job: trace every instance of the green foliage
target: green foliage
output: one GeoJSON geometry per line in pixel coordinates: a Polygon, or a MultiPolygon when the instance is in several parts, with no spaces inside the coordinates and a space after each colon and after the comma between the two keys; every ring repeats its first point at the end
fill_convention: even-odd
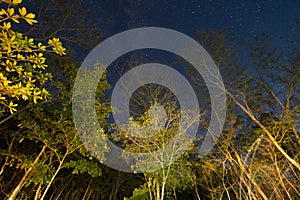
{"type": "MultiPolygon", "coordinates": [[[[1,56],[0,67],[0,118],[9,116],[9,120],[1,120],[0,133],[0,191],[0,199],[6,199],[27,172],[31,170],[15,199],[32,199],[45,193],[45,199],[123,199],[127,200],[170,199],[190,199],[199,195],[203,199],[300,199],[299,171],[277,148],[266,132],[267,129],[278,144],[295,162],[299,164],[299,124],[300,114],[299,81],[300,51],[294,51],[283,59],[280,53],[269,47],[271,40],[265,36],[258,38],[258,42],[251,47],[251,57],[258,73],[253,77],[243,71],[241,62],[234,52],[236,48],[224,30],[209,34],[200,32],[199,38],[212,55],[220,69],[228,90],[238,101],[229,100],[227,118],[223,133],[214,150],[204,158],[199,159],[195,146],[191,147],[188,152],[176,160],[171,160],[174,151],[152,156],[158,160],[150,164],[168,162],[161,170],[148,172],[141,174],[130,174],[117,171],[104,166],[93,158],[85,146],[103,153],[98,157],[102,162],[105,158],[104,153],[108,147],[102,142],[104,129],[95,141],[83,144],[73,123],[71,102],[72,88],[78,67],[70,57],[59,57],[66,52],[57,36],[83,44],[87,42],[82,36],[82,29],[95,38],[95,32],[81,27],[75,39],[69,31],[74,29],[86,19],[78,15],[80,6],[76,0],[52,1],[32,1],[41,6],[41,16],[46,16],[49,21],[41,26],[31,26],[37,23],[34,15],[21,5],[22,0],[0,0],[0,52],[1,56]],[[262,124],[259,126],[237,106],[237,102],[241,103],[262,124]],[[24,34],[23,27],[31,27],[32,38],[24,34]],[[34,38],[47,38],[48,41],[38,41],[34,38]],[[69,5],[77,12],[70,13],[69,5]],[[43,146],[45,150],[38,157],[43,146]],[[40,29],[48,26],[47,31],[40,29]],[[80,21],[71,21],[80,17],[80,21]]],[[[135,113],[131,119],[133,123],[127,126],[127,131],[122,131],[106,121],[112,111],[105,98],[105,91],[110,88],[105,72],[99,83],[96,93],[95,110],[101,126],[115,128],[113,139],[124,149],[134,152],[152,152],[163,147],[175,137],[180,116],[176,105],[168,92],[154,88],[138,90],[131,100],[135,113]],[[153,118],[147,108],[156,103],[164,105],[173,125],[159,130],[150,128],[153,118]],[[128,133],[139,131],[134,124],[140,126],[145,126],[147,131],[157,131],[155,136],[145,139],[134,138],[128,133]]],[[[94,71],[80,71],[86,74],[82,80],[82,85],[96,76],[104,66],[96,65],[94,71]]],[[[91,126],[89,119],[84,119],[85,134],[90,134],[91,126]]],[[[203,100],[203,93],[198,93],[205,106],[209,106],[209,98],[203,100]]],[[[203,116],[203,128],[207,127],[209,117],[203,116]]],[[[91,39],[87,49],[95,45],[95,40],[91,39]]],[[[90,87],[80,88],[83,95],[90,87]]],[[[140,162],[145,168],[149,167],[149,163],[140,162]]],[[[204,83],[199,80],[200,90],[204,83]]],[[[160,115],[155,121],[163,120],[160,115]]],[[[201,143],[202,134],[197,142],[201,143]]],[[[185,119],[189,122],[194,119],[185,119]]]]}
{"type": "Polygon", "coordinates": [[[53,173],[54,169],[54,167],[50,165],[43,163],[39,163],[34,166],[34,167],[31,175],[29,180],[27,182],[25,186],[25,187],[31,185],[29,184],[33,184],[36,185],[40,183],[44,183],[48,182],[51,178],[51,174],[53,173]]]}
{"type": "MultiPolygon", "coordinates": [[[[171,91],[166,91],[160,86],[149,86],[137,91],[133,101],[135,102],[134,107],[136,113],[143,113],[139,116],[131,117],[131,122],[121,127],[122,129],[117,128],[118,133],[114,139],[119,141],[121,140],[122,145],[127,151],[141,153],[139,152],[148,153],[151,160],[151,165],[149,165],[149,160],[140,160],[131,166],[133,171],[140,167],[147,172],[143,173],[148,188],[137,188],[133,194],[132,199],[147,198],[151,195],[155,199],[162,199],[167,196],[174,197],[174,190],[181,192],[193,187],[195,178],[189,160],[189,154],[187,153],[181,156],[175,158],[176,152],[181,150],[187,141],[181,138],[180,135],[185,134],[179,130],[182,110],[172,99],[173,97],[171,91]],[[160,169],[154,171],[148,169],[157,165],[160,169]],[[172,142],[176,143],[169,150],[166,146],[172,142]],[[160,149],[165,149],[160,154],[156,151],[160,149]],[[143,137],[151,134],[151,137],[143,137]],[[132,136],[133,132],[137,137],[132,136]],[[163,127],[161,125],[163,121],[163,127]]],[[[185,110],[183,111],[191,114],[181,121],[188,122],[181,125],[184,131],[196,121],[189,116],[200,116],[200,112],[195,115],[194,111],[185,110]]],[[[191,152],[193,145],[188,148],[188,152],[191,152]]]]}
{"type": "Polygon", "coordinates": [[[64,167],[69,168],[73,168],[72,174],[87,173],[93,177],[101,176],[102,175],[102,171],[98,163],[86,159],[82,160],[84,159],[80,160],[73,160],[64,164],[64,167]]]}
{"type": "Polygon", "coordinates": [[[124,197],[124,200],[148,200],[150,199],[149,192],[147,186],[147,184],[143,184],[145,185],[141,185],[139,188],[135,188],[131,197],[128,198],[124,197]]]}

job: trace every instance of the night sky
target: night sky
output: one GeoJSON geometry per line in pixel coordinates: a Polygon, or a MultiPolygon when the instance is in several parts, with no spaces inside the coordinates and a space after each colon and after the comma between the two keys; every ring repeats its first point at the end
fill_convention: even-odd
{"type": "Polygon", "coordinates": [[[167,0],[163,1],[159,0],[92,0],[86,5],[92,12],[92,14],[98,22],[104,33],[106,38],[122,31],[138,27],[153,26],[169,28],[179,31],[193,37],[200,30],[209,31],[213,31],[225,28],[233,30],[237,38],[243,39],[253,37],[262,32],[270,35],[275,38],[288,34],[295,21],[300,15],[300,0],[267,0],[263,1],[253,0],[249,1],[243,0],[180,0],[167,0]]]}
{"type": "MultiPolygon", "coordinates": [[[[300,20],[300,0],[91,0],[85,5],[91,12],[91,16],[95,18],[104,35],[104,39],[126,30],[141,27],[161,27],[176,30],[191,37],[196,37],[199,31],[209,32],[224,29],[232,30],[236,38],[243,41],[252,40],[259,34],[264,33],[272,37],[275,45],[281,45],[280,36],[287,37],[295,26],[295,22],[300,20]]],[[[247,69],[251,72],[251,64],[247,69]]],[[[114,81],[109,80],[112,86],[114,81]]],[[[164,58],[159,61],[165,60],[164,58]]]]}

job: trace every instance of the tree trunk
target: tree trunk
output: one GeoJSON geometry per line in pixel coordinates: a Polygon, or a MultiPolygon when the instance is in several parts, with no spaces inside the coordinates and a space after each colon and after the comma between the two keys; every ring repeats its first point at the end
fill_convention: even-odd
{"type": "Polygon", "coordinates": [[[8,200],[13,200],[15,199],[17,195],[20,191],[24,184],[31,172],[33,168],[38,162],[41,156],[44,152],[46,148],[46,145],[44,145],[42,149],[38,155],[35,159],[31,166],[31,167],[28,168],[25,172],[25,173],[22,178],[18,184],[15,188],[11,195],[9,196],[8,200]]]}
{"type": "Polygon", "coordinates": [[[197,200],[201,200],[200,196],[199,195],[197,184],[195,184],[195,192],[197,199],[197,200]]]}
{"type": "Polygon", "coordinates": [[[251,111],[250,111],[244,106],[240,103],[239,102],[230,92],[226,91],[229,97],[230,96],[234,103],[240,107],[250,118],[251,120],[263,130],[271,141],[283,156],[292,164],[299,170],[300,170],[300,164],[295,160],[289,156],[281,146],[280,146],[272,135],[270,131],[257,119],[251,111]]]}
{"type": "Polygon", "coordinates": [[[61,169],[64,161],[66,157],[68,154],[69,153],[66,153],[60,162],[60,163],[55,173],[51,178],[51,179],[46,188],[45,191],[44,191],[42,196],[40,200],[44,200],[45,197],[49,189],[57,175],[61,169]]]}
{"type": "Polygon", "coordinates": [[[83,200],[88,199],[88,197],[87,197],[89,192],[90,195],[90,186],[93,179],[91,177],[91,179],[88,185],[84,195],[82,199],[83,200]]]}
{"type": "Polygon", "coordinates": [[[37,190],[35,195],[34,200],[38,200],[40,195],[43,183],[40,183],[37,190]]]}
{"type": "Polygon", "coordinates": [[[162,185],[161,194],[161,200],[165,199],[164,198],[165,186],[166,182],[164,181],[162,185]]]}
{"type": "MultiPolygon", "coordinates": [[[[9,159],[9,155],[7,155],[5,159],[5,161],[1,168],[0,175],[0,177],[3,173],[6,166],[7,165],[9,164],[8,159],[9,159]]],[[[15,137],[13,137],[9,145],[8,152],[10,154],[11,154],[13,142],[14,142],[15,137]]]]}

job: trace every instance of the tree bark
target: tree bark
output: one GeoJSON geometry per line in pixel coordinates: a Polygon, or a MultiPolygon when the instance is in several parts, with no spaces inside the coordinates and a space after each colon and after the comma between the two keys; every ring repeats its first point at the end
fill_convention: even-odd
{"type": "Polygon", "coordinates": [[[66,153],[60,162],[60,163],[56,171],[53,176],[52,176],[50,181],[47,186],[44,192],[43,193],[43,194],[40,200],[44,200],[45,197],[49,189],[52,184],[52,183],[61,169],[64,161],[68,154],[69,153],[66,153]]]}
{"type": "Polygon", "coordinates": [[[41,182],[39,185],[37,190],[35,194],[34,200],[38,200],[39,198],[42,187],[43,183],[41,182]]]}
{"type": "Polygon", "coordinates": [[[11,195],[9,196],[8,200],[14,200],[26,181],[31,172],[33,168],[38,162],[40,158],[46,149],[46,145],[44,145],[42,149],[38,155],[35,159],[31,166],[31,167],[28,168],[25,172],[25,173],[22,178],[18,184],[15,188],[11,195]]]}
{"type": "Polygon", "coordinates": [[[271,141],[283,156],[292,164],[299,170],[300,170],[300,164],[288,155],[277,142],[270,132],[255,116],[246,108],[229,92],[227,91],[225,92],[229,95],[236,105],[237,105],[250,117],[252,121],[260,127],[266,134],[271,141]]]}

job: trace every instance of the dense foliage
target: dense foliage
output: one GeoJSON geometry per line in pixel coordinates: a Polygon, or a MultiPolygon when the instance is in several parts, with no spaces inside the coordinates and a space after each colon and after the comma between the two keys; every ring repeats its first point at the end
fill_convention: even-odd
{"type": "MultiPolygon", "coordinates": [[[[76,60],[78,45],[88,51],[99,42],[99,37],[88,14],[82,7],[79,0],[47,1],[0,0],[0,168],[0,199],[111,199],[143,200],[182,199],[300,199],[300,106],[300,59],[299,38],[300,28],[297,24],[288,38],[290,42],[287,47],[279,50],[273,45],[272,39],[263,33],[249,42],[246,61],[237,49],[238,44],[230,31],[224,30],[209,33],[201,32],[195,37],[210,53],[220,70],[226,87],[228,109],[225,126],[222,135],[213,151],[203,158],[199,158],[198,146],[204,139],[200,133],[195,142],[186,153],[176,160],[172,160],[173,152],[155,157],[157,164],[162,163],[162,170],[131,174],[110,169],[101,163],[106,159],[103,154],[100,161],[92,157],[84,146],[93,144],[83,144],[73,123],[72,108],[72,88],[79,65],[76,60]],[[39,10],[38,18],[29,11],[30,7],[39,10]]],[[[131,99],[134,123],[146,126],[150,123],[159,123],[166,113],[170,122],[153,137],[141,139],[130,136],[129,131],[141,135],[131,123],[127,125],[127,132],[116,126],[110,119],[112,110],[106,97],[111,87],[108,81],[111,75],[108,70],[99,81],[96,94],[95,108],[98,119],[106,135],[120,147],[133,152],[152,152],[168,143],[176,134],[180,117],[180,108],[172,92],[156,85],[140,88],[131,99]],[[148,109],[158,104],[162,105],[166,112],[156,116],[148,109]]],[[[201,98],[203,111],[199,115],[202,130],[206,129],[210,120],[209,99],[202,99],[208,95],[202,79],[181,61],[176,60],[176,64],[181,66],[201,98]]],[[[136,65],[142,57],[131,57],[125,67],[136,65]]],[[[104,143],[101,148],[108,150],[104,143]]],[[[185,119],[192,123],[194,119],[185,119]]],[[[100,64],[96,69],[104,67],[100,64]]]]}

